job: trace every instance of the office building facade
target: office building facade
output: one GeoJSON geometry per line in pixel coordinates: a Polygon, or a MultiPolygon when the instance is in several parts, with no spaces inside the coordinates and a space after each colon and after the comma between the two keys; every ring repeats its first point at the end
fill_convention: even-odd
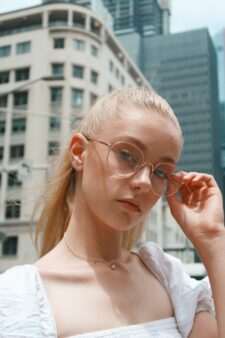
{"type": "Polygon", "coordinates": [[[143,51],[142,44],[142,40],[143,36],[151,36],[164,34],[168,34],[170,29],[170,21],[171,5],[170,0],[102,0],[104,4],[113,18],[114,22],[113,28],[116,35],[132,59],[139,67],[141,70],[143,61],[142,56],[143,51]]]}
{"type": "Polygon", "coordinates": [[[14,265],[32,262],[37,257],[30,239],[29,228],[32,209],[36,198],[40,190],[50,173],[51,164],[56,160],[59,150],[65,146],[69,134],[75,122],[87,112],[97,97],[114,89],[137,85],[143,85],[148,86],[148,82],[134,63],[102,20],[88,8],[72,3],[56,3],[51,2],[25,9],[0,15],[1,26],[0,35],[0,168],[1,176],[0,199],[0,270],[3,271],[14,265]]]}
{"type": "Polygon", "coordinates": [[[220,111],[221,131],[221,149],[222,147],[221,154],[222,159],[223,177],[223,188],[225,192],[225,29],[221,30],[223,31],[217,33],[214,37],[213,40],[217,54],[218,67],[217,72],[218,78],[219,100],[220,111]]]}
{"type": "Polygon", "coordinates": [[[220,127],[218,97],[217,74],[217,63],[215,50],[207,29],[201,29],[199,30],[191,31],[164,36],[146,37],[143,40],[143,66],[142,70],[152,85],[172,106],[177,116],[183,130],[184,138],[184,149],[179,164],[182,169],[186,171],[196,171],[209,173],[214,175],[221,188],[222,188],[222,179],[220,147],[220,127]]]}

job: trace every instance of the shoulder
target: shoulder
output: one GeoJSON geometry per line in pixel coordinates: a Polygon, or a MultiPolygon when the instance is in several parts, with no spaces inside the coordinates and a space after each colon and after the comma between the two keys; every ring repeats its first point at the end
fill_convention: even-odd
{"type": "Polygon", "coordinates": [[[192,327],[196,313],[203,311],[207,311],[213,314],[213,306],[211,289],[208,278],[198,281],[188,275],[185,271],[183,265],[180,260],[170,255],[166,254],[158,244],[151,242],[147,242],[142,248],[138,250],[138,254],[144,263],[165,287],[171,299],[173,306],[176,319],[178,326],[184,337],[187,337],[192,327]]]}
{"type": "Polygon", "coordinates": [[[36,267],[32,265],[20,265],[22,266],[17,266],[10,269],[0,275],[0,332],[5,334],[3,336],[15,337],[23,335],[23,337],[44,337],[43,333],[48,331],[49,327],[52,323],[52,319],[49,311],[44,289],[37,271],[36,267]],[[47,322],[49,325],[46,327],[47,322]]]}

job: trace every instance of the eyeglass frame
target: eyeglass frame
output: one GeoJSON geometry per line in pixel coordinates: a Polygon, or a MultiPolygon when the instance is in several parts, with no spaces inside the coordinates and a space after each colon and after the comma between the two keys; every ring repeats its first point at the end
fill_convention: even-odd
{"type": "MultiPolygon", "coordinates": [[[[150,181],[154,171],[154,169],[161,164],[169,164],[175,168],[177,167],[173,164],[168,162],[162,162],[156,163],[158,164],[154,166],[150,161],[144,161],[140,166],[138,169],[138,170],[126,175],[127,174],[120,174],[122,175],[117,174],[118,177],[130,177],[134,176],[139,172],[146,166],[151,166],[151,170],[150,181]]],[[[83,135],[87,140],[88,141],[93,142],[91,141],[96,142],[106,146],[110,148],[109,149],[108,154],[109,154],[110,151],[112,147],[113,146],[117,143],[122,142],[133,145],[133,144],[126,141],[119,141],[119,140],[113,143],[108,143],[104,141],[89,137],[88,135],[83,134],[83,135]]],[[[175,195],[179,190],[182,185],[186,185],[181,181],[180,183],[180,187],[173,193],[171,195],[165,196],[162,194],[160,194],[152,187],[153,192],[157,195],[161,197],[169,197],[175,195]]],[[[143,155],[143,159],[144,159],[144,155],[142,150],[139,147],[135,146],[143,155]]],[[[187,186],[187,187],[190,193],[190,188],[187,186]]],[[[176,171],[173,175],[177,175],[176,171]]],[[[107,154],[107,159],[108,157],[108,156],[107,154]]],[[[178,174],[180,172],[179,170],[178,174]]]]}

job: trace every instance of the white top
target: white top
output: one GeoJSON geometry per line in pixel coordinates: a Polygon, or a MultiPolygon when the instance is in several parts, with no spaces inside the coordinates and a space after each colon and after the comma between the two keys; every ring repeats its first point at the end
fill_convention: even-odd
{"type": "MultiPolygon", "coordinates": [[[[175,317],[134,325],[126,326],[84,334],[77,335],[72,337],[86,338],[95,337],[113,337],[160,338],[184,338],[188,337],[192,327],[195,314],[201,311],[208,311],[213,313],[213,305],[209,283],[207,277],[200,281],[190,278],[185,272],[181,262],[177,259],[163,252],[161,248],[155,243],[149,242],[137,252],[146,265],[165,287],[171,299],[174,309],[175,317]]],[[[56,324],[50,307],[45,289],[39,273],[37,269],[34,265],[22,265],[10,269],[0,275],[0,337],[9,338],[41,338],[45,337],[52,338],[57,338],[56,324]]]]}

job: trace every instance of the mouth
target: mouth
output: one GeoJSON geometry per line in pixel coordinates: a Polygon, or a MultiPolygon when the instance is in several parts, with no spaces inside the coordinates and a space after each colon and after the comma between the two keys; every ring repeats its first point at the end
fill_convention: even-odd
{"type": "Polygon", "coordinates": [[[121,207],[131,212],[135,213],[139,213],[141,212],[141,208],[138,202],[135,201],[130,199],[120,199],[122,200],[117,200],[117,201],[121,207]]]}

